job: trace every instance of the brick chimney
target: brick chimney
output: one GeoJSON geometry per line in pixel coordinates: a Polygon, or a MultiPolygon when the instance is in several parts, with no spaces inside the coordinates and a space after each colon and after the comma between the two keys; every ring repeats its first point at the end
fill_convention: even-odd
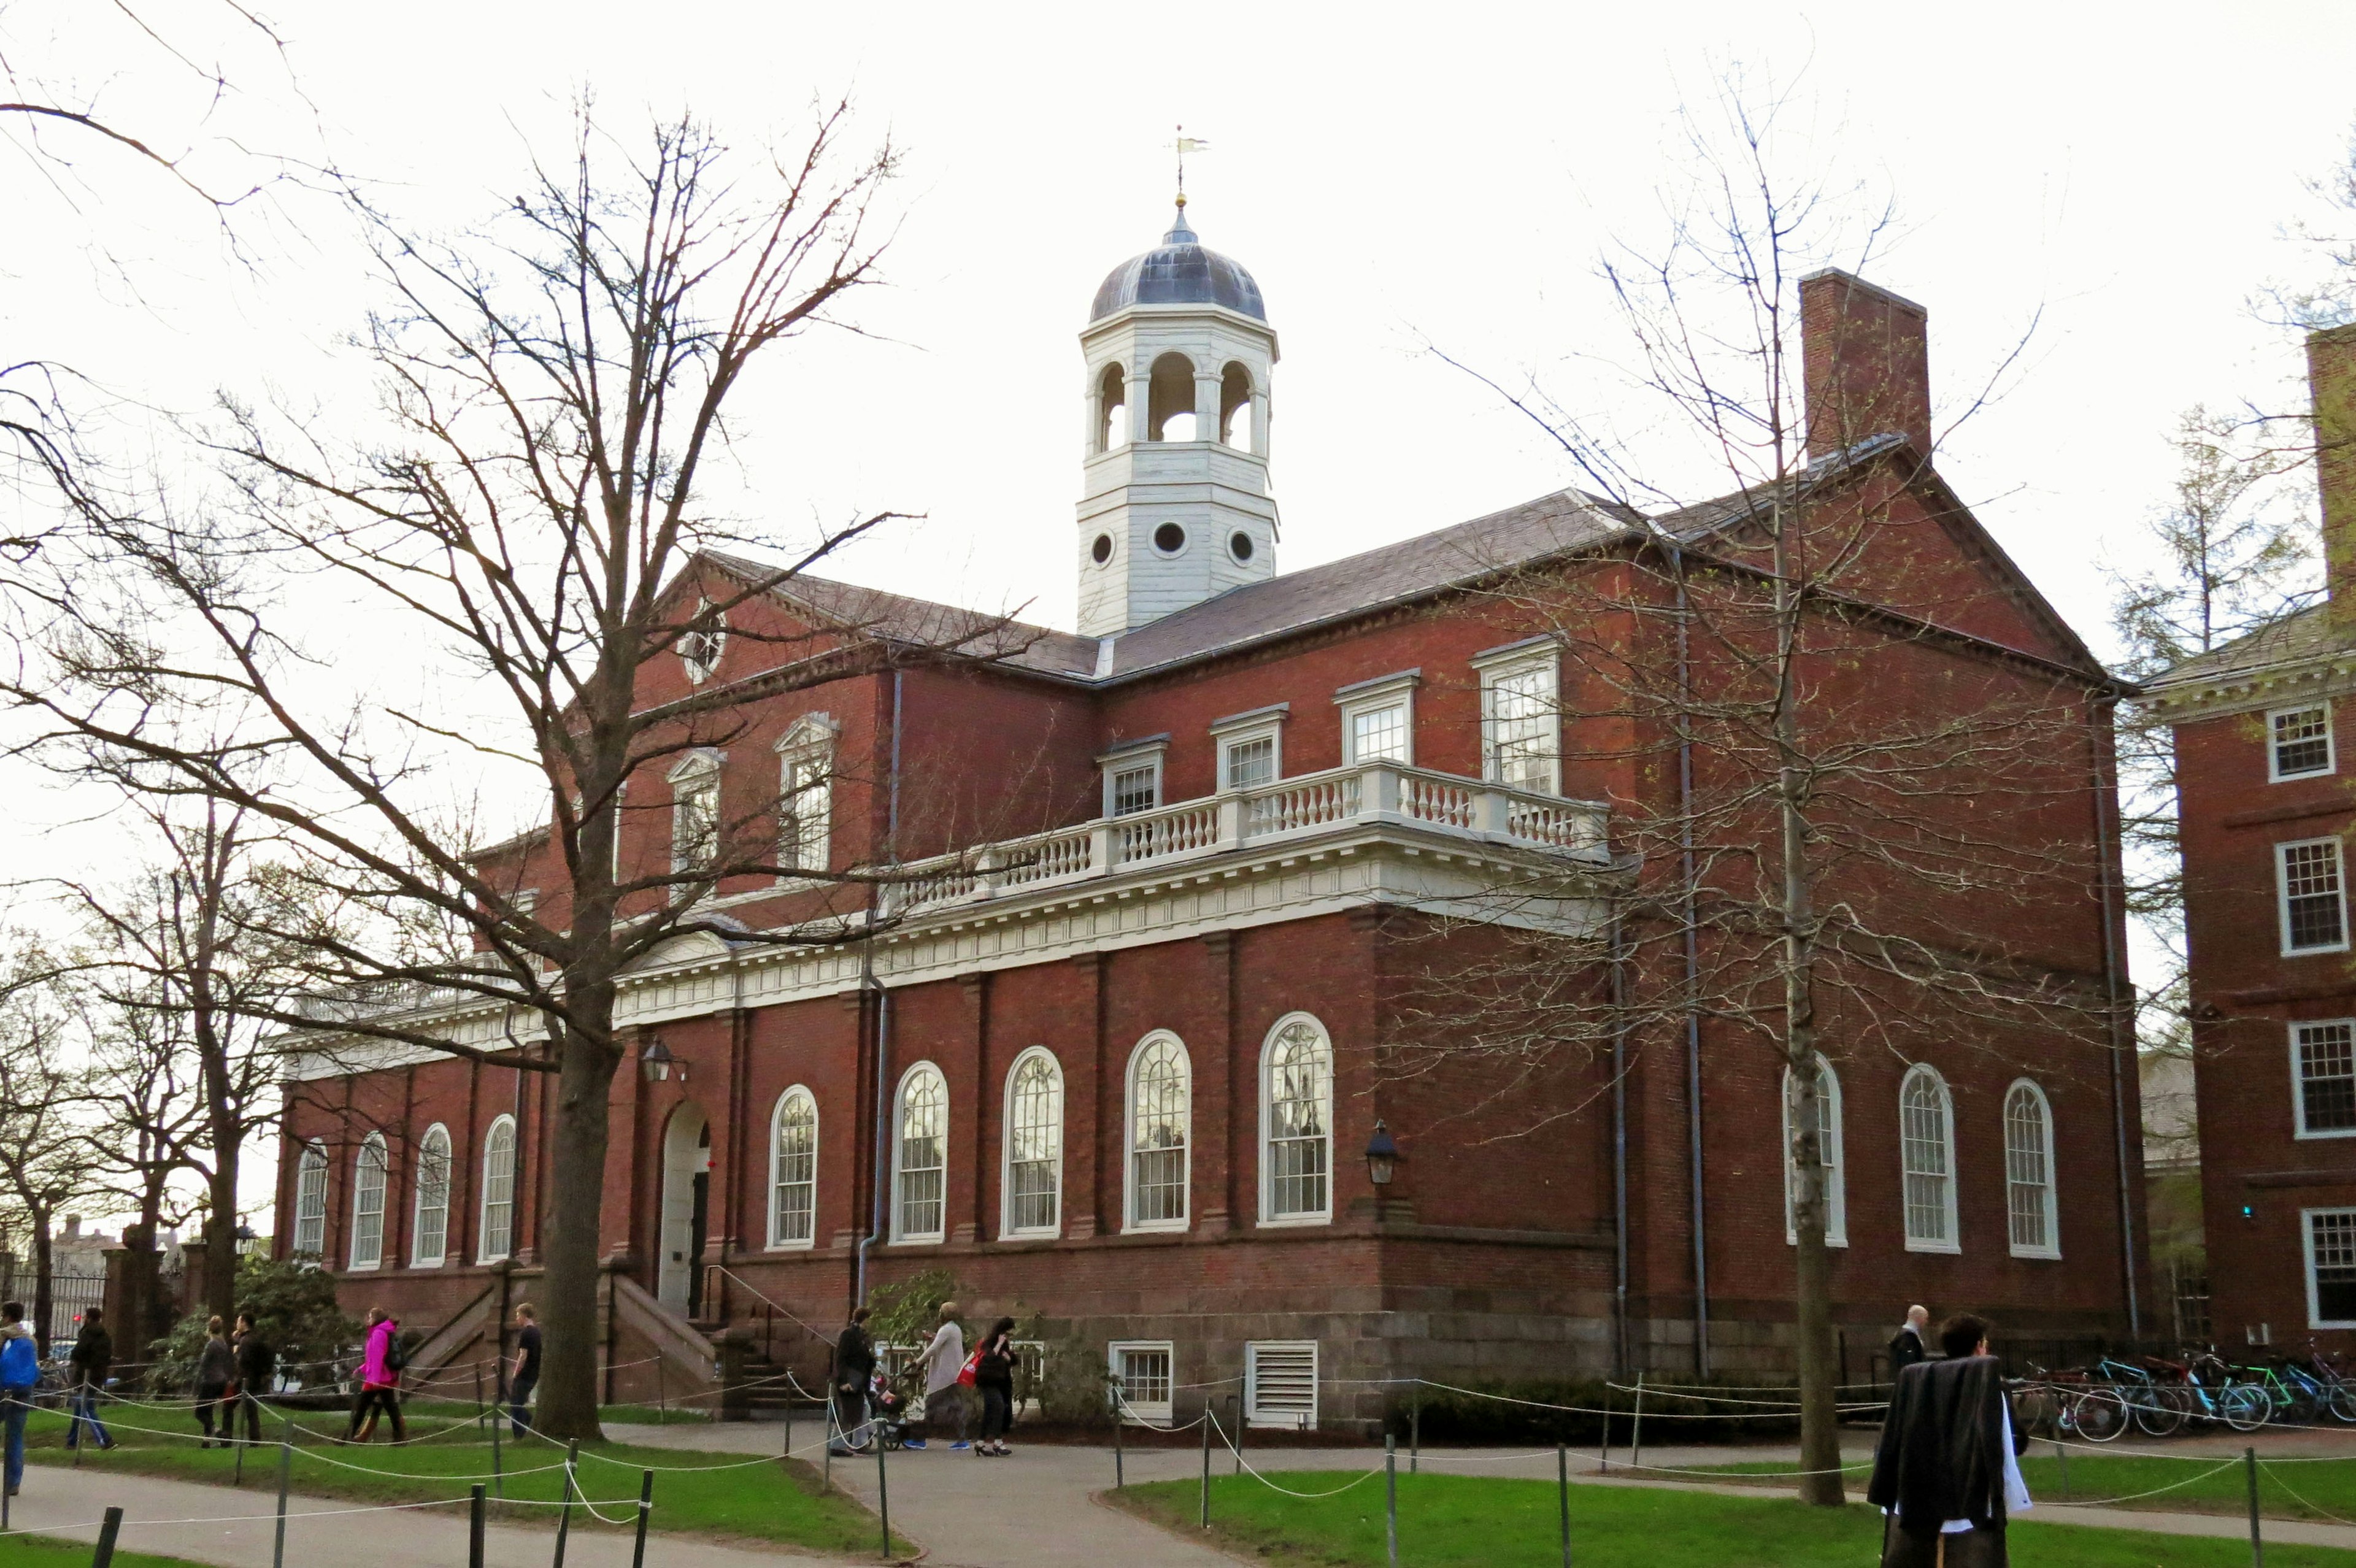
{"type": "Polygon", "coordinates": [[[1845,272],[1828,268],[1801,279],[1803,372],[1808,454],[1812,460],[1885,432],[1905,434],[1924,461],[1932,454],[1926,308],[1845,272]]]}
{"type": "Polygon", "coordinates": [[[2316,435],[2317,472],[2330,618],[2340,628],[2356,628],[2356,324],[2311,332],[2306,341],[2316,435]]]}

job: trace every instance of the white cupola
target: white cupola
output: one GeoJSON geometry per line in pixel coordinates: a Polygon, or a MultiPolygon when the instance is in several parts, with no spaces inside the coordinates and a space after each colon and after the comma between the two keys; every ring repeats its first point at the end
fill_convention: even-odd
{"type": "Polygon", "coordinates": [[[1117,268],[1099,287],[1081,342],[1086,368],[1084,485],[1078,507],[1078,628],[1084,635],[1112,636],[1225,592],[1274,576],[1277,511],[1268,485],[1270,372],[1279,354],[1258,285],[1241,265],[1202,246],[1188,225],[1181,195],[1175,222],[1160,245],[1117,268]]]}

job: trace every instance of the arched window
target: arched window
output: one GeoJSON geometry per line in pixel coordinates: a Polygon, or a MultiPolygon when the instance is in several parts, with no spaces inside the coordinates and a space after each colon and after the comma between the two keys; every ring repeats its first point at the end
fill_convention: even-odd
{"type": "Polygon", "coordinates": [[[429,1128],[418,1146],[412,1264],[416,1267],[437,1267],[445,1261],[451,1181],[451,1138],[446,1127],[437,1123],[429,1128]]]}
{"type": "Polygon", "coordinates": [[[516,1148],[516,1125],[511,1116],[500,1115],[491,1124],[484,1142],[479,1260],[486,1264],[506,1258],[512,1252],[516,1148]]]}
{"type": "Polygon", "coordinates": [[[1095,450],[1100,453],[1111,451],[1128,443],[1129,433],[1126,403],[1126,378],[1124,367],[1117,363],[1106,366],[1098,378],[1096,394],[1097,420],[1095,450]]]}
{"type": "Polygon", "coordinates": [[[1249,371],[1240,363],[1229,362],[1223,370],[1221,392],[1220,441],[1232,448],[1249,453],[1254,448],[1253,432],[1252,386],[1249,371]]]}
{"type": "Polygon", "coordinates": [[[894,1145],[894,1242],[930,1243],[945,1239],[946,1143],[948,1110],[945,1081],[937,1069],[927,1061],[912,1067],[903,1078],[898,1099],[898,1134],[894,1145]]]}
{"type": "Polygon", "coordinates": [[[2017,1080],[2008,1091],[2004,1106],[2008,1206],[2012,1255],[2058,1259],[2060,1253],[2050,1104],[2043,1091],[2030,1080],[2017,1080]]]}
{"type": "MultiPolygon", "coordinates": [[[[1825,1173],[1825,1237],[1827,1245],[1846,1246],[1845,1178],[1840,1090],[1838,1081],[1829,1063],[1819,1057],[1816,1104],[1819,1158],[1825,1173]]],[[[1793,1125],[1788,1096],[1791,1075],[1787,1067],[1783,1077],[1786,1094],[1783,1108],[1786,1242],[1796,1243],[1795,1211],[1797,1190],[1792,1134],[1793,1125]]]]}
{"type": "Polygon", "coordinates": [[[316,1141],[305,1144],[299,1159],[296,1177],[292,1254],[316,1259],[324,1252],[329,1161],[325,1145],[316,1141]]]}
{"type": "Polygon", "coordinates": [[[1133,1052],[1129,1072],[1128,1116],[1128,1228],[1137,1230],[1183,1230],[1189,1212],[1189,1139],[1191,1115],[1191,1072],[1185,1047],[1174,1035],[1161,1031],[1147,1037],[1133,1052]]]}
{"type": "Polygon", "coordinates": [[[386,1141],[380,1134],[370,1133],[363,1140],[355,1164],[349,1264],[352,1269],[374,1269],[382,1263],[389,1155],[386,1141]]]}
{"type": "Polygon", "coordinates": [[[805,1248],[814,1245],[818,1144],[818,1115],[814,1097],[807,1088],[796,1085],[781,1095],[773,1116],[771,1187],[772,1194],[769,1241],[770,1248],[805,1248]]]}
{"type": "Polygon", "coordinates": [[[1063,1082],[1057,1060],[1043,1047],[1034,1047],[1019,1055],[1009,1076],[1006,1096],[1003,1233],[1010,1236],[1046,1236],[1059,1232],[1063,1120],[1063,1082]]]}
{"type": "Polygon", "coordinates": [[[778,864],[782,871],[824,872],[830,868],[830,807],[834,730],[823,715],[806,715],[796,722],[779,741],[778,864]]]}
{"type": "Polygon", "coordinates": [[[678,873],[710,868],[718,859],[721,818],[721,763],[716,755],[700,751],[681,760],[668,774],[673,795],[673,818],[671,871],[678,873]]]}
{"type": "Polygon", "coordinates": [[[1157,442],[1187,442],[1198,439],[1195,424],[1196,398],[1193,365],[1184,355],[1173,352],[1162,354],[1153,362],[1149,378],[1149,400],[1148,440],[1157,442]]]}
{"type": "Polygon", "coordinates": [[[691,683],[701,684],[710,679],[716,672],[726,640],[725,613],[701,599],[688,627],[678,637],[674,645],[691,683]]]}
{"type": "Polygon", "coordinates": [[[1901,1087],[1901,1147],[1906,1247],[1913,1251],[1958,1252],[1952,1099],[1942,1077],[1927,1064],[1919,1064],[1909,1070],[1901,1087]]]}
{"type": "Polygon", "coordinates": [[[1260,1099],[1262,1104],[1261,1219],[1270,1223],[1323,1221],[1331,1219],[1333,1052],[1323,1026],[1308,1014],[1293,1014],[1279,1021],[1263,1044],[1260,1099]]]}

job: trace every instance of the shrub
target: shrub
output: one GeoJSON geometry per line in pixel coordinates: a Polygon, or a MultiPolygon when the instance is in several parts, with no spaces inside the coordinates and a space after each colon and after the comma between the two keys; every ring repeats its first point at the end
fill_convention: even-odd
{"type": "MultiPolygon", "coordinates": [[[[250,1255],[241,1260],[236,1282],[238,1310],[253,1315],[258,1331],[275,1350],[281,1369],[302,1367],[301,1378],[307,1385],[336,1381],[334,1368],[303,1364],[330,1361],[349,1352],[361,1335],[361,1324],[343,1312],[336,1299],[334,1276],[319,1268],[250,1255]]],[[[159,1392],[180,1392],[192,1387],[197,1359],[204,1345],[209,1312],[200,1308],[181,1319],[169,1336],[153,1343],[149,1385],[159,1392]]]]}

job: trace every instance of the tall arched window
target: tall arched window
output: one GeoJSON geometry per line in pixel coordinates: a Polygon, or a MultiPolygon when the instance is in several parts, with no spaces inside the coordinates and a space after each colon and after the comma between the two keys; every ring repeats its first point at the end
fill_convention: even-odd
{"type": "Polygon", "coordinates": [[[717,861],[720,848],[722,767],[718,756],[700,751],[681,760],[668,774],[673,795],[671,871],[680,873],[708,869],[717,861]]]}
{"type": "Polygon", "coordinates": [[[1130,434],[1126,405],[1126,378],[1124,367],[1115,362],[1105,367],[1098,380],[1096,396],[1097,409],[1096,451],[1100,453],[1109,452],[1128,443],[1130,434]]]}
{"type": "Polygon", "coordinates": [[[818,1115],[814,1097],[807,1088],[798,1085],[789,1088],[777,1103],[773,1117],[769,1247],[774,1248],[806,1248],[814,1244],[815,1199],[818,1165],[818,1115]]]}
{"type": "Polygon", "coordinates": [[[1187,1226],[1189,1211],[1189,1138],[1191,1116],[1191,1072],[1186,1050],[1176,1036],[1161,1031],[1147,1037],[1133,1052],[1129,1072],[1128,1116],[1128,1228],[1135,1230],[1183,1230],[1187,1226]]]}
{"type": "Polygon", "coordinates": [[[389,1156],[386,1141],[380,1134],[371,1133],[363,1139],[354,1168],[352,1216],[348,1266],[353,1269],[374,1269],[382,1263],[389,1156]]]}
{"type": "MultiPolygon", "coordinates": [[[[1818,1057],[1817,1106],[1819,1157],[1824,1170],[1826,1244],[1846,1247],[1845,1175],[1840,1092],[1838,1081],[1829,1063],[1818,1057]]],[[[1792,1136],[1793,1125],[1788,1096],[1783,1106],[1783,1152],[1787,1243],[1797,1243],[1794,1215],[1797,1192],[1792,1136]]],[[[1788,1067],[1783,1076],[1787,1092],[1791,1079],[1788,1067]]]]}
{"type": "Polygon", "coordinates": [[[429,1128],[418,1146],[412,1265],[417,1267],[440,1266],[446,1259],[451,1168],[451,1140],[446,1127],[437,1123],[429,1128]]]}
{"type": "Polygon", "coordinates": [[[1910,1068],[1901,1087],[1901,1147],[1906,1247],[1913,1251],[1959,1252],[1951,1096],[1942,1077],[1925,1063],[1910,1068]]]}
{"type": "Polygon", "coordinates": [[[1323,1221],[1331,1219],[1333,1058],[1330,1041],[1320,1021],[1306,1014],[1292,1014],[1278,1022],[1264,1042],[1260,1094],[1262,1105],[1261,1219],[1271,1223],[1323,1221]]]}
{"type": "Polygon", "coordinates": [[[325,1145],[316,1141],[305,1145],[297,1166],[292,1252],[293,1255],[318,1259],[324,1250],[329,1163],[325,1145]]]}
{"type": "Polygon", "coordinates": [[[2005,1099],[2004,1113],[2010,1252],[2016,1256],[2058,1258],[2060,1254],[2050,1103],[2040,1087],[2023,1078],[2013,1083],[2005,1099]]]}
{"type": "Polygon", "coordinates": [[[1043,1047],[1033,1047],[1019,1056],[1009,1076],[1006,1102],[1003,1233],[1010,1236],[1046,1236],[1059,1233],[1063,1117],[1063,1080],[1056,1059],[1043,1047]]]}
{"type": "Polygon", "coordinates": [[[809,715],[797,721],[779,741],[780,777],[778,805],[778,864],[782,871],[824,872],[830,868],[830,801],[834,730],[823,716],[809,715]]]}
{"type": "Polygon", "coordinates": [[[512,1251],[516,1146],[516,1125],[511,1116],[500,1115],[491,1124],[484,1142],[479,1260],[485,1264],[506,1258],[512,1251]]]}
{"type": "Polygon", "coordinates": [[[945,1236],[946,1143],[948,1108],[945,1080],[934,1064],[920,1061],[903,1077],[898,1100],[898,1133],[894,1144],[894,1242],[939,1243],[945,1236]]]}

